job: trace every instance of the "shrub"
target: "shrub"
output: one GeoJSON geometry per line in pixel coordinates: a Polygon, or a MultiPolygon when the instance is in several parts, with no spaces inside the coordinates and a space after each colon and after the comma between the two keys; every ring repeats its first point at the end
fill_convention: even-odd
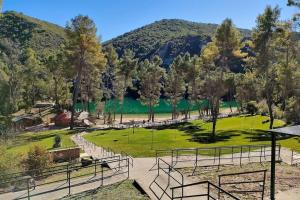
{"type": "Polygon", "coordinates": [[[3,146],[0,146],[0,176],[3,178],[8,178],[11,173],[17,172],[21,170],[21,159],[20,155],[7,152],[6,148],[3,144],[3,146]]]}
{"type": "Polygon", "coordinates": [[[61,135],[56,135],[54,138],[54,143],[53,148],[60,148],[62,145],[61,141],[62,141],[61,135]]]}
{"type": "Polygon", "coordinates": [[[258,112],[258,108],[256,106],[256,102],[254,101],[250,101],[252,102],[248,102],[246,106],[247,113],[253,115],[257,113],[258,112]]]}
{"type": "Polygon", "coordinates": [[[267,104],[265,100],[261,101],[257,104],[258,111],[260,114],[264,116],[268,115],[268,108],[267,104]]]}
{"type": "Polygon", "coordinates": [[[50,167],[52,164],[51,157],[48,151],[44,148],[40,146],[36,145],[32,147],[31,147],[26,157],[23,162],[25,166],[25,169],[29,171],[29,174],[34,176],[36,175],[40,175],[44,169],[50,167]]]}
{"type": "Polygon", "coordinates": [[[286,117],[287,122],[291,123],[300,124],[300,98],[294,97],[289,99],[288,104],[286,110],[284,114],[285,119],[286,117]]]}

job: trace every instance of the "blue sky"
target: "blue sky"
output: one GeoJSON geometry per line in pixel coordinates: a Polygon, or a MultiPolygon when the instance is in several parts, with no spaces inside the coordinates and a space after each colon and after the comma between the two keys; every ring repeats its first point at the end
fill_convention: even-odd
{"type": "Polygon", "coordinates": [[[250,29],[255,26],[255,21],[258,14],[263,12],[267,4],[273,6],[278,5],[281,9],[281,19],[289,19],[296,10],[286,6],[287,0],[4,0],[4,10],[13,10],[63,26],[65,26],[66,22],[78,14],[82,14],[90,16],[95,22],[98,28],[98,32],[101,36],[103,41],[107,40],[134,29],[161,19],[170,19],[175,18],[188,20],[196,22],[220,23],[227,17],[231,18],[237,27],[246,28],[250,29]]]}

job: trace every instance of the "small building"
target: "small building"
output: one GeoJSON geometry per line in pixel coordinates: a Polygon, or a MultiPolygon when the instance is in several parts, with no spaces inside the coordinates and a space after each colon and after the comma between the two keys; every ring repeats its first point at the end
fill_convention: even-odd
{"type": "Polygon", "coordinates": [[[23,116],[18,116],[13,118],[12,120],[13,126],[15,131],[20,130],[24,130],[25,128],[41,124],[43,122],[41,118],[36,116],[30,115],[21,115],[23,116]]]}
{"type": "Polygon", "coordinates": [[[52,121],[54,122],[56,126],[61,126],[65,127],[70,125],[71,119],[71,113],[66,111],[64,111],[64,112],[57,115],[53,118],[52,118],[51,122],[52,121]]]}

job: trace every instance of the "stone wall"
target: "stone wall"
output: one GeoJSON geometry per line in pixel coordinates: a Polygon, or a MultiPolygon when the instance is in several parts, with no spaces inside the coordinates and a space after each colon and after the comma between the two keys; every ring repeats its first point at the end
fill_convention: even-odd
{"type": "Polygon", "coordinates": [[[75,160],[80,158],[80,149],[79,147],[75,147],[73,148],[61,149],[49,151],[51,155],[53,161],[55,162],[59,162],[75,160]]]}

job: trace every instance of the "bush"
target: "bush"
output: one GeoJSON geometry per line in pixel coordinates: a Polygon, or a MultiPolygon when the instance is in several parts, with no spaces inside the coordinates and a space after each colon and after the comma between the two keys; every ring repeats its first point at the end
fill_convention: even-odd
{"type": "Polygon", "coordinates": [[[21,159],[20,155],[7,152],[6,148],[3,144],[3,146],[0,146],[0,176],[3,178],[8,178],[11,173],[17,172],[21,170],[21,159]]]}
{"type": "Polygon", "coordinates": [[[288,104],[286,110],[284,114],[285,119],[286,117],[287,122],[291,123],[300,124],[300,98],[294,97],[289,99],[288,104]]]}
{"type": "Polygon", "coordinates": [[[54,143],[53,148],[60,148],[62,145],[61,141],[62,141],[61,135],[56,135],[54,139],[54,143]]]}
{"type": "Polygon", "coordinates": [[[27,155],[27,159],[26,157],[23,162],[25,166],[25,169],[28,170],[30,175],[40,175],[44,169],[50,167],[52,164],[51,158],[49,152],[44,148],[40,146],[36,145],[34,147],[30,148],[30,149],[27,155]]]}
{"type": "Polygon", "coordinates": [[[257,113],[258,112],[258,108],[256,106],[256,102],[254,101],[250,101],[252,102],[248,102],[246,106],[247,113],[253,115],[257,113]]]}
{"type": "Polygon", "coordinates": [[[258,111],[260,114],[264,116],[268,115],[268,108],[267,104],[265,100],[261,101],[257,104],[258,111]]]}

